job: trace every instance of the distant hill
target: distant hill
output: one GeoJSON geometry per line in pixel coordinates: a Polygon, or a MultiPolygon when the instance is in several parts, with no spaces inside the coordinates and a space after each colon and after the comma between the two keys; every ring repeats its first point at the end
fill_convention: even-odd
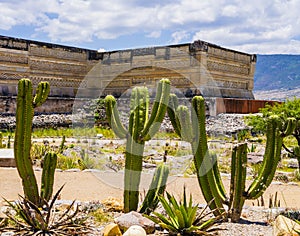
{"type": "Polygon", "coordinates": [[[264,90],[262,91],[275,90],[292,90],[296,88],[300,88],[300,55],[293,55],[277,54],[272,55],[257,55],[256,69],[254,77],[254,92],[264,90]]]}

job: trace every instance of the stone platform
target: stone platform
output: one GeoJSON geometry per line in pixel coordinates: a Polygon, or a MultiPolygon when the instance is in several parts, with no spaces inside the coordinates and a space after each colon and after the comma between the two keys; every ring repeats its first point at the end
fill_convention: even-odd
{"type": "Polygon", "coordinates": [[[14,156],[14,150],[12,149],[0,149],[0,167],[16,167],[14,156]]]}

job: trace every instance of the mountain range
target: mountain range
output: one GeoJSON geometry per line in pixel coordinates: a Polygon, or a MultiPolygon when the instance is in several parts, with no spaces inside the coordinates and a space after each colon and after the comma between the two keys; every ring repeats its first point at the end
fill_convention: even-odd
{"type": "Polygon", "coordinates": [[[254,77],[254,91],[265,90],[263,91],[270,90],[286,89],[288,90],[300,88],[300,55],[273,54],[275,55],[257,55],[256,71],[254,77]]]}
{"type": "Polygon", "coordinates": [[[275,54],[271,55],[262,55],[258,54],[257,57],[256,70],[254,76],[254,87],[253,91],[255,99],[272,100],[276,100],[283,101],[287,99],[291,99],[295,97],[300,97],[300,55],[275,54]]]}

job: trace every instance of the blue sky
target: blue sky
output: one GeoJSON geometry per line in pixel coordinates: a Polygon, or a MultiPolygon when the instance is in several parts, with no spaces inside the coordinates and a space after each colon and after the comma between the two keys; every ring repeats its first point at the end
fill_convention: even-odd
{"type": "Polygon", "coordinates": [[[109,51],[121,49],[185,43],[192,42],[199,39],[225,47],[249,53],[268,54],[278,53],[283,54],[300,54],[300,18],[299,14],[300,0],[253,0],[249,1],[235,0],[143,0],[112,0],[108,1],[98,0],[0,0],[0,34],[2,35],[73,46],[92,49],[109,51]]]}

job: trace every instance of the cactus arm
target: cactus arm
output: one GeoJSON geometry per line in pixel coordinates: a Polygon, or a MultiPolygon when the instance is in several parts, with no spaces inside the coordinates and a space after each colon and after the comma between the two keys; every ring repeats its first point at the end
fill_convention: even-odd
{"type": "Polygon", "coordinates": [[[32,166],[32,162],[30,157],[31,139],[31,134],[33,114],[32,93],[32,85],[30,80],[26,79],[21,79],[18,84],[17,106],[16,113],[16,125],[14,146],[14,150],[15,160],[18,172],[21,178],[25,197],[32,202],[38,206],[40,201],[39,197],[37,183],[32,166]]]}
{"type": "Polygon", "coordinates": [[[214,153],[210,155],[212,155],[213,163],[213,174],[216,181],[216,186],[218,190],[219,196],[224,204],[228,204],[228,198],[226,193],[225,188],[222,181],[221,176],[218,165],[217,158],[216,154],[214,153]]]}
{"type": "Polygon", "coordinates": [[[176,114],[176,113],[178,106],[178,99],[176,95],[174,94],[170,94],[169,99],[169,106],[167,108],[167,113],[170,119],[172,125],[174,129],[174,130],[178,136],[181,136],[181,128],[180,123],[176,114]]]}
{"type": "Polygon", "coordinates": [[[231,195],[230,202],[230,209],[229,209],[231,217],[232,222],[238,222],[240,218],[242,212],[242,208],[244,204],[245,200],[245,195],[244,195],[246,179],[246,174],[247,152],[247,145],[248,144],[245,143],[235,146],[232,152],[232,168],[231,172],[230,195],[231,195]]]}
{"type": "Polygon", "coordinates": [[[177,109],[177,114],[178,120],[182,128],[181,131],[181,136],[182,140],[186,141],[191,143],[193,140],[193,135],[191,121],[189,113],[189,109],[185,106],[180,105],[177,109]]]}
{"type": "Polygon", "coordinates": [[[158,165],[153,176],[149,189],[142,204],[140,211],[140,213],[144,213],[148,215],[153,211],[154,211],[157,206],[159,202],[159,200],[158,196],[162,195],[164,193],[168,176],[169,174],[169,168],[163,163],[159,165],[158,165]]]}
{"type": "Polygon", "coordinates": [[[106,115],[109,123],[112,129],[116,135],[120,138],[125,138],[127,134],[127,131],[122,124],[120,120],[119,113],[117,109],[116,101],[114,97],[111,95],[107,95],[105,98],[106,115]]]}
{"type": "Polygon", "coordinates": [[[33,100],[33,106],[36,107],[40,106],[41,105],[45,102],[48,97],[50,91],[50,87],[48,82],[40,82],[38,85],[36,92],[36,94],[33,100]]]}
{"type": "Polygon", "coordinates": [[[204,98],[200,96],[195,96],[192,100],[192,108],[191,112],[192,122],[192,128],[195,133],[195,138],[199,144],[198,146],[199,154],[201,155],[201,159],[203,159],[206,154],[208,150],[207,140],[206,133],[205,122],[206,118],[205,113],[205,107],[204,98]]]}
{"type": "Polygon", "coordinates": [[[263,194],[264,190],[269,186],[266,184],[271,183],[274,176],[278,163],[280,159],[282,143],[283,138],[280,133],[278,129],[279,118],[276,116],[272,116],[266,121],[268,122],[267,127],[267,135],[266,133],[267,138],[265,151],[263,163],[258,175],[248,189],[247,194],[247,199],[255,199],[263,194]]]}
{"type": "Polygon", "coordinates": [[[167,79],[161,79],[158,84],[154,103],[150,117],[143,130],[141,133],[141,137],[146,141],[150,140],[158,131],[160,127],[162,121],[165,115],[168,105],[169,101],[170,87],[170,81],[167,79]]]}
{"type": "Polygon", "coordinates": [[[129,131],[133,138],[136,142],[140,142],[141,140],[141,133],[145,126],[147,122],[148,118],[149,101],[149,97],[147,88],[143,87],[137,87],[132,90],[131,103],[131,109],[130,113],[133,113],[133,125],[131,130],[129,130],[129,131]]]}
{"type": "Polygon", "coordinates": [[[57,154],[53,152],[50,152],[45,155],[44,160],[42,175],[41,180],[41,200],[49,201],[52,195],[53,191],[53,187],[55,170],[57,162],[57,154]]]}
{"type": "Polygon", "coordinates": [[[286,125],[286,127],[282,134],[282,136],[286,136],[284,137],[291,135],[294,131],[297,125],[297,121],[296,118],[292,117],[288,117],[290,118],[287,118],[286,125]]]}

